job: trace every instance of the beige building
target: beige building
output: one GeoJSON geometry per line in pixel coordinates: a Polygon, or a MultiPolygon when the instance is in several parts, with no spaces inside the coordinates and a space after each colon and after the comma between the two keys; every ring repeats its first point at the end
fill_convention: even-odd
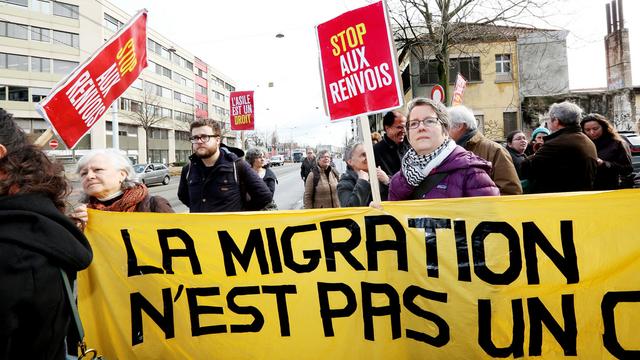
{"type": "MultiPolygon", "coordinates": [[[[44,132],[48,125],[35,111],[35,104],[44,98],[54,86],[96,50],[133,16],[106,1],[80,0],[53,1],[45,0],[0,0],[0,106],[11,113],[25,131],[35,135],[44,132]]],[[[239,140],[234,132],[229,131],[229,92],[235,90],[235,84],[231,79],[157,32],[148,29],[147,49],[149,66],[132,87],[123,94],[116,105],[120,149],[137,162],[184,162],[191,153],[188,128],[195,117],[212,118],[222,123],[225,144],[239,146],[239,140]],[[141,125],[141,118],[152,124],[147,135],[141,125]]],[[[65,149],[61,142],[59,148],[50,152],[63,159],[81,155],[89,149],[111,147],[114,112],[111,107],[87,136],[82,139],[74,151],[65,149]]]]}

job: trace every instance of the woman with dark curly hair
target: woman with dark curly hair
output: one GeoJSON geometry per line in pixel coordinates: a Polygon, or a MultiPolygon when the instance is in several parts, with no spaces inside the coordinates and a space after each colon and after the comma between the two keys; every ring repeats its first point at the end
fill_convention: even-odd
{"type": "Polygon", "coordinates": [[[65,341],[71,318],[71,311],[67,299],[60,269],[64,270],[71,279],[75,278],[76,272],[88,267],[92,258],[90,246],[82,233],[65,215],[65,197],[70,190],[63,174],[63,168],[59,163],[53,162],[38,148],[28,143],[25,134],[12,119],[11,115],[0,108],[0,359],[65,359],[65,341]]]}
{"type": "Polygon", "coordinates": [[[596,147],[598,156],[597,163],[597,171],[594,183],[594,190],[608,190],[619,189],[621,184],[621,177],[630,174],[633,170],[630,155],[628,151],[625,147],[622,139],[610,122],[603,116],[599,114],[593,113],[585,116],[580,124],[584,133],[593,141],[596,147]]]}

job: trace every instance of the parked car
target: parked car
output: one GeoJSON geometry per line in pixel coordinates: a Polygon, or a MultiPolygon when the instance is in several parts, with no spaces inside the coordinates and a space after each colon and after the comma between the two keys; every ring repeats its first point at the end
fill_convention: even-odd
{"type": "Polygon", "coordinates": [[[169,184],[170,180],[169,170],[167,166],[163,164],[159,163],[152,163],[150,164],[138,164],[133,166],[135,174],[133,177],[133,180],[148,185],[159,183],[165,185],[169,184]]]}
{"type": "Polygon", "coordinates": [[[631,151],[633,168],[635,173],[640,173],[640,135],[632,131],[619,131],[619,133],[622,137],[628,144],[631,151]]]}
{"type": "Polygon", "coordinates": [[[270,162],[272,166],[280,166],[284,164],[284,156],[282,155],[275,155],[271,157],[270,162]]]}

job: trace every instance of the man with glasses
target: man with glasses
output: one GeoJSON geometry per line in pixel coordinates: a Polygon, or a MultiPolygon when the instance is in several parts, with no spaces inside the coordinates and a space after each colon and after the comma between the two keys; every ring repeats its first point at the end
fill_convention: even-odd
{"type": "Polygon", "coordinates": [[[190,126],[192,148],[194,152],[189,159],[189,163],[182,170],[178,193],[178,198],[189,208],[191,213],[202,212],[224,212],[262,209],[272,201],[272,193],[259,176],[251,169],[249,165],[226,147],[220,146],[220,128],[218,123],[210,119],[195,120],[190,126]]]}
{"type": "Polygon", "coordinates": [[[405,136],[406,117],[399,111],[392,111],[385,114],[383,118],[383,125],[385,133],[381,141],[375,144],[373,148],[376,164],[390,177],[400,170],[402,158],[408,147],[404,142],[405,136]]]}

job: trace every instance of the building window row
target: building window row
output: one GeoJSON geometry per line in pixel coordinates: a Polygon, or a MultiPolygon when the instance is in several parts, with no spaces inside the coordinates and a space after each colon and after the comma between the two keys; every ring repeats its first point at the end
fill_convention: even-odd
{"type": "Polygon", "coordinates": [[[75,19],[79,19],[79,7],[76,5],[55,1],[53,3],[53,15],[55,15],[75,19]]]}
{"type": "Polygon", "coordinates": [[[193,114],[183,112],[176,110],[174,111],[175,115],[175,120],[177,120],[189,123],[193,121],[195,119],[194,118],[193,114]]]}
{"type": "Polygon", "coordinates": [[[193,63],[180,56],[175,53],[175,49],[170,49],[163,46],[157,42],[149,38],[147,40],[147,46],[148,50],[157,54],[166,59],[171,61],[175,64],[185,68],[193,72],[193,63]]]}
{"type": "Polygon", "coordinates": [[[106,13],[104,13],[104,26],[108,29],[114,32],[117,32],[119,28],[120,28],[125,24],[120,21],[112,16],[111,16],[106,13]]]}
{"type": "MultiPolygon", "coordinates": [[[[450,69],[449,84],[455,84],[457,72],[459,73],[469,81],[481,81],[480,61],[480,57],[468,57],[464,58],[450,58],[450,69]]],[[[420,61],[420,84],[425,85],[431,85],[439,83],[438,65],[438,61],[434,59],[429,60],[420,61]]]]}
{"type": "Polygon", "coordinates": [[[149,61],[149,67],[148,65],[149,70],[158,74],[166,77],[183,86],[193,89],[194,83],[193,81],[175,71],[173,71],[166,67],[156,63],[152,61],[149,61]]]}
{"type": "Polygon", "coordinates": [[[149,95],[153,95],[158,96],[169,99],[173,98],[172,97],[172,90],[168,88],[158,85],[148,81],[145,81],[144,85],[146,90],[149,95]]]}
{"type": "Polygon", "coordinates": [[[191,71],[193,71],[193,64],[192,62],[187,60],[174,52],[172,55],[172,62],[175,64],[185,68],[191,71]]]}
{"type": "Polygon", "coordinates": [[[206,105],[208,104],[198,101],[196,101],[196,108],[200,109],[201,110],[207,111],[208,106],[206,105]]]}
{"type": "Polygon", "coordinates": [[[176,130],[175,133],[175,140],[188,141],[190,140],[190,136],[191,134],[189,132],[176,130]]]}
{"type": "Polygon", "coordinates": [[[229,91],[235,91],[235,87],[230,84],[226,83],[225,81],[218,77],[212,74],[211,77],[211,78],[214,83],[215,84],[221,88],[225,89],[229,91]]]}
{"type": "Polygon", "coordinates": [[[28,34],[31,33],[31,40],[50,43],[52,38],[54,44],[56,43],[70,46],[75,48],[79,48],[79,34],[39,27],[22,24],[0,21],[0,36],[13,38],[17,39],[28,40],[28,34]],[[51,31],[53,32],[53,36],[51,36],[51,31]]]}
{"type": "Polygon", "coordinates": [[[174,71],[173,74],[173,81],[177,83],[188,88],[193,89],[194,85],[194,81],[174,71]]]}
{"type": "Polygon", "coordinates": [[[49,93],[52,89],[46,88],[29,87],[19,86],[14,86],[0,85],[0,101],[13,101],[28,102],[30,101],[35,103],[39,102],[45,98],[49,93]]]}
{"type": "Polygon", "coordinates": [[[200,85],[196,85],[196,91],[201,94],[206,95],[207,95],[207,88],[200,85]]]}
{"type": "Polygon", "coordinates": [[[150,132],[149,137],[152,139],[168,139],[168,130],[166,129],[156,128],[152,127],[151,129],[150,127],[150,132]]]}
{"type": "Polygon", "coordinates": [[[23,55],[4,53],[0,53],[0,69],[37,72],[50,73],[51,68],[53,68],[53,73],[63,75],[68,74],[80,64],[78,62],[54,59],[36,57],[23,55]],[[53,67],[50,66],[53,61],[53,67]]]}
{"type": "MultiPolygon", "coordinates": [[[[74,19],[79,19],[79,7],[76,5],[55,1],[43,0],[31,0],[31,9],[46,14],[52,14],[58,16],[66,17],[74,19]]],[[[29,7],[29,0],[0,0],[0,3],[5,3],[25,7],[29,7]]]]}
{"type": "Polygon", "coordinates": [[[213,94],[215,99],[218,100],[225,102],[229,100],[228,96],[224,94],[214,90],[212,90],[213,94]]]}
{"type": "Polygon", "coordinates": [[[229,110],[226,109],[221,107],[217,106],[214,105],[214,109],[215,113],[219,115],[220,116],[224,117],[225,116],[229,116],[229,110]]]}
{"type": "Polygon", "coordinates": [[[192,105],[194,104],[194,98],[176,91],[174,91],[174,99],[179,101],[185,104],[192,105]]]}

